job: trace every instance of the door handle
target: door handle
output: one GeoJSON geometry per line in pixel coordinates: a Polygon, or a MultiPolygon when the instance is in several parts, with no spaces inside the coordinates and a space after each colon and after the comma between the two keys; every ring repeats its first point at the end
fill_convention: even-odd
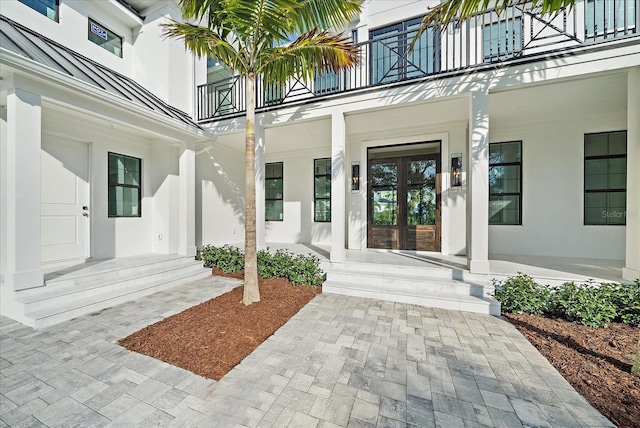
{"type": "Polygon", "coordinates": [[[85,212],[83,214],[84,217],[89,217],[89,214],[85,212]]]}

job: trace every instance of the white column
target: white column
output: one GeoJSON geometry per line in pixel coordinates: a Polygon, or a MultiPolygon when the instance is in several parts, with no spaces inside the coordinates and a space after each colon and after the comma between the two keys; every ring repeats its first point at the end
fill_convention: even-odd
{"type": "Polygon", "coordinates": [[[346,139],[345,130],[345,121],[343,112],[332,113],[331,122],[332,149],[331,200],[331,241],[330,260],[333,262],[342,262],[345,258],[345,220],[346,200],[345,179],[346,175],[345,168],[345,143],[346,139]]]}
{"type": "Polygon", "coordinates": [[[489,109],[488,94],[484,91],[477,91],[470,94],[469,128],[468,167],[467,181],[468,185],[468,204],[467,221],[469,233],[467,254],[469,271],[473,273],[489,274],[488,247],[488,196],[489,192],[488,183],[489,109]]]}
{"type": "Polygon", "coordinates": [[[195,239],[195,145],[191,143],[180,143],[179,168],[179,194],[178,198],[179,206],[179,237],[178,254],[185,256],[195,256],[196,252],[195,239]]]}
{"type": "Polygon", "coordinates": [[[640,67],[635,67],[628,73],[627,127],[627,171],[626,242],[625,265],[622,272],[623,279],[632,280],[640,278],[640,167],[640,129],[640,67]]]}
{"type": "Polygon", "coordinates": [[[6,215],[6,229],[1,232],[6,235],[6,260],[5,285],[15,291],[44,285],[43,273],[40,267],[41,251],[40,203],[41,199],[40,187],[41,183],[40,172],[41,142],[41,96],[16,87],[8,90],[7,97],[7,125],[6,160],[2,160],[2,168],[6,168],[6,215]]]}
{"type": "Polygon", "coordinates": [[[256,120],[255,129],[255,171],[256,203],[256,234],[257,250],[266,249],[266,233],[265,210],[265,134],[263,126],[256,120]]]}

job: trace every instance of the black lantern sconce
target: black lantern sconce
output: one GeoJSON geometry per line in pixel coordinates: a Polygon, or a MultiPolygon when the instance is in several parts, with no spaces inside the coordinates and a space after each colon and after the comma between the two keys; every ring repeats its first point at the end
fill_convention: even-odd
{"type": "Polygon", "coordinates": [[[462,153],[451,154],[451,187],[462,187],[462,153]]]}
{"type": "Polygon", "coordinates": [[[351,190],[352,192],[356,192],[360,190],[360,166],[359,162],[352,162],[351,167],[351,190]]]}

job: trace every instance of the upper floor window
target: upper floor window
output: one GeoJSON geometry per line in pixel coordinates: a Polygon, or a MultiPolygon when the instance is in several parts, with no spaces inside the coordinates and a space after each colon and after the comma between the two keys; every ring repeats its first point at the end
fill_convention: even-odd
{"type": "Polygon", "coordinates": [[[585,25],[585,40],[589,40],[593,41],[636,33],[636,18],[638,2],[631,0],[587,0],[586,4],[585,25]]]}
{"type": "Polygon", "coordinates": [[[45,16],[57,22],[58,20],[59,0],[20,0],[18,1],[24,4],[45,16]]]}
{"type": "Polygon", "coordinates": [[[440,71],[440,63],[439,34],[432,26],[423,32],[414,47],[413,51],[409,54],[409,47],[421,23],[421,17],[371,31],[370,34],[371,80],[372,85],[394,82],[423,76],[440,71]]]}
{"type": "Polygon", "coordinates": [[[108,217],[141,217],[141,159],[124,155],[113,153],[108,153],[108,217]]]}
{"type": "Polygon", "coordinates": [[[98,45],[121,58],[122,56],[122,38],[102,25],[91,19],[88,19],[88,39],[98,45]]]}
{"type": "Polygon", "coordinates": [[[520,17],[514,17],[484,25],[483,32],[483,53],[485,62],[500,61],[511,58],[522,51],[522,21],[520,17]]]}
{"type": "Polygon", "coordinates": [[[314,222],[331,222],[331,158],[314,159],[314,222]]]}
{"type": "Polygon", "coordinates": [[[265,163],[265,221],[283,221],[283,162],[277,162],[273,163],[265,163]]]}
{"type": "Polygon", "coordinates": [[[584,225],[602,225],[609,224],[626,225],[626,205],[627,157],[626,153],[627,135],[626,131],[615,131],[602,133],[586,134],[584,141],[584,225]]]}
{"type": "Polygon", "coordinates": [[[522,224],[522,168],[521,141],[508,141],[510,142],[490,143],[489,148],[489,224],[495,224],[518,225],[522,224]]]}

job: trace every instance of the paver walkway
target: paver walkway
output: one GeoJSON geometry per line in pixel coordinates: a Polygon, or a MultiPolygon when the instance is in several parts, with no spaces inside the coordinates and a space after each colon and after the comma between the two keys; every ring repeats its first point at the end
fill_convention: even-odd
{"type": "Polygon", "coordinates": [[[613,426],[588,404],[509,323],[489,316],[327,294],[319,296],[219,382],[211,381],[165,363],[128,351],[115,344],[116,340],[169,315],[227,291],[238,284],[232,280],[211,277],[45,329],[36,331],[3,317],[0,322],[0,426],[125,427],[129,426],[222,427],[232,426],[265,427],[465,427],[500,427],[613,426]]]}

